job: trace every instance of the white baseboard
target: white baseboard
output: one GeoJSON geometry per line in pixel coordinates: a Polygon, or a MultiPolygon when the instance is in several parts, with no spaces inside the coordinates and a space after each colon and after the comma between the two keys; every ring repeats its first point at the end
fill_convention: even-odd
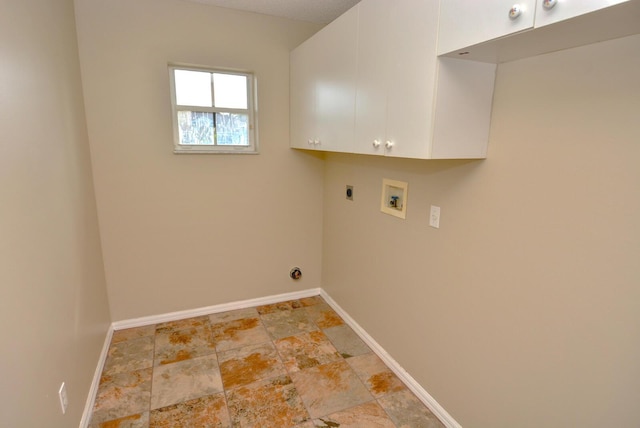
{"type": "Polygon", "coordinates": [[[114,330],[111,324],[108,329],[102,349],[90,388],[83,413],[81,418],[79,428],[87,428],[90,422],[91,417],[100,382],[101,376],[107,356],[114,330]]]}
{"type": "Polygon", "coordinates": [[[188,310],[173,312],[164,314],[119,321],[113,323],[113,329],[118,330],[155,324],[216,313],[276,303],[288,300],[292,300],[319,295],[321,290],[320,288],[314,288],[305,290],[245,300],[188,310]]]}
{"type": "Polygon", "coordinates": [[[380,345],[343,309],[321,288],[320,294],[327,302],[343,319],[356,333],[384,362],[431,411],[447,428],[462,428],[460,424],[404,369],[400,365],[396,360],[392,358],[386,350],[380,345]]]}
{"type": "Polygon", "coordinates": [[[216,305],[194,309],[114,322],[109,328],[87,400],[85,409],[80,424],[80,428],[87,428],[96,397],[102,371],[107,355],[110,342],[114,331],[129,328],[138,327],[216,313],[258,306],[320,295],[344,320],[355,332],[385,363],[430,410],[448,428],[462,428],[444,408],[405,370],[343,309],[321,288],[315,288],[306,290],[216,305]]]}

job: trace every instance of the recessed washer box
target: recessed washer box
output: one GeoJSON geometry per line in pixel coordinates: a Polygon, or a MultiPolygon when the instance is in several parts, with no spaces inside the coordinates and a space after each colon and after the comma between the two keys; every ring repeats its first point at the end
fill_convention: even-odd
{"type": "Polygon", "coordinates": [[[406,218],[406,212],[408,193],[408,183],[384,178],[382,186],[381,207],[381,212],[404,219],[406,218]]]}

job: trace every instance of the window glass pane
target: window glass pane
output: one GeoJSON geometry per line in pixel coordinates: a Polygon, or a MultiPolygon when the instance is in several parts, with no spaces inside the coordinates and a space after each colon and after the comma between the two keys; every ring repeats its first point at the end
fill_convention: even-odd
{"type": "Polygon", "coordinates": [[[247,109],[247,76],[237,75],[213,73],[214,85],[215,108],[230,108],[247,109]]]}
{"type": "Polygon", "coordinates": [[[187,145],[214,145],[214,136],[213,113],[204,112],[178,111],[179,140],[180,144],[187,145]]]}
{"type": "Polygon", "coordinates": [[[217,144],[222,145],[230,145],[249,146],[249,141],[248,133],[249,129],[249,120],[248,115],[228,113],[216,113],[216,130],[217,144]]]}
{"type": "Polygon", "coordinates": [[[177,105],[208,107],[212,107],[211,84],[211,73],[207,72],[190,71],[186,70],[175,70],[174,73],[175,78],[176,100],[177,105]]]}

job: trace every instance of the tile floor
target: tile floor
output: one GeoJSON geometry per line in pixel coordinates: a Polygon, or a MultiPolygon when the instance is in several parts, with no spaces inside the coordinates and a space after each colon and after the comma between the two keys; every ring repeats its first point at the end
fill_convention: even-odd
{"type": "Polygon", "coordinates": [[[114,332],[102,375],[89,428],[193,427],[235,427],[303,428],[326,427],[398,427],[415,428],[444,426],[406,387],[320,296],[232,311],[114,332]]]}

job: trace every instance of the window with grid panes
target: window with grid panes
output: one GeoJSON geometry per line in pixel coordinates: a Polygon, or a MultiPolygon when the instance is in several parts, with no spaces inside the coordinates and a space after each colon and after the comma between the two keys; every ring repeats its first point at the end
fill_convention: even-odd
{"type": "Polygon", "coordinates": [[[252,73],[223,70],[176,66],[169,66],[170,75],[174,138],[174,153],[257,153],[255,106],[254,91],[254,78],[252,73]]]}

